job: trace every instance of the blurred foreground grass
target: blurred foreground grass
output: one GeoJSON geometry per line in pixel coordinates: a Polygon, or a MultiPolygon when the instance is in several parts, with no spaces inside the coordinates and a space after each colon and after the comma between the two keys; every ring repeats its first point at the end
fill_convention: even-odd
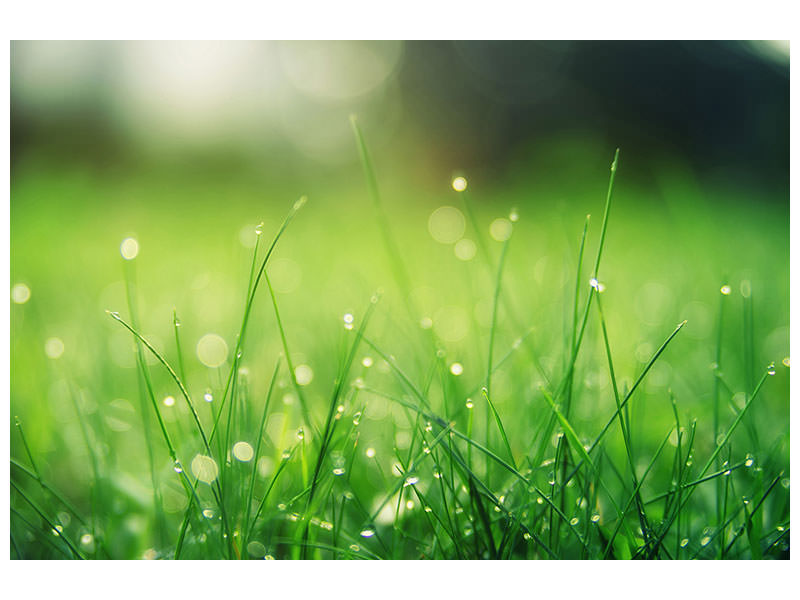
{"type": "Polygon", "coordinates": [[[119,175],[31,162],[16,165],[12,185],[11,286],[11,324],[11,556],[26,558],[134,558],[179,556],[188,558],[343,557],[421,558],[778,557],[788,553],[789,489],[788,208],[785,202],[702,188],[675,166],[644,182],[628,172],[623,150],[598,279],[615,378],[611,379],[597,305],[591,306],[574,373],[568,377],[576,316],[583,317],[599,241],[608,164],[606,155],[527,178],[523,170],[490,190],[469,179],[466,193],[454,192],[448,172],[437,187],[424,185],[376,162],[385,211],[408,282],[398,286],[362,177],[310,177],[304,189],[269,188],[262,179],[156,169],[119,175]],[[260,221],[259,262],[289,207],[303,193],[310,198],[275,247],[268,269],[296,376],[290,377],[267,284],[257,289],[241,357],[235,355],[260,221]],[[162,354],[183,380],[206,433],[220,414],[220,432],[206,449],[176,382],[150,352],[142,350],[152,391],[183,470],[174,469],[137,358],[135,337],[104,311],[116,311],[162,354]],[[588,447],[615,412],[614,383],[624,397],[659,347],[683,320],[688,321],[654,363],[626,406],[627,445],[616,419],[586,465],[568,430],[588,447]],[[773,361],[776,366],[729,440],[725,436],[773,361]],[[73,508],[40,486],[13,418],[18,416],[40,478],[73,508]],[[135,259],[123,261],[119,246],[126,237],[136,239],[135,259]],[[590,212],[582,269],[575,281],[581,232],[590,212]],[[545,397],[558,393],[559,410],[570,426],[557,420],[545,397]],[[125,278],[131,285],[137,314],[130,315],[125,278]],[[498,264],[505,247],[505,263],[498,287],[498,264]],[[232,391],[225,397],[229,373],[236,375],[232,391]],[[489,387],[495,415],[480,388],[489,387]],[[302,402],[310,408],[311,424],[303,419],[302,402]],[[496,369],[487,383],[489,352],[496,369]]]}

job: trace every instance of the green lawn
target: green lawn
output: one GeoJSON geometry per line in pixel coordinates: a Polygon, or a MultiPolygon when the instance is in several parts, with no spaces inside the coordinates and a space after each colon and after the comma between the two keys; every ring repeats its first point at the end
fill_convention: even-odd
{"type": "Polygon", "coordinates": [[[11,285],[25,283],[31,298],[11,303],[11,556],[15,558],[625,558],[781,558],[789,555],[789,233],[787,200],[701,185],[679,162],[650,173],[633,172],[623,147],[611,202],[606,205],[610,151],[566,146],[522,162],[498,183],[470,179],[463,194],[451,188],[452,165],[436,165],[420,180],[373,155],[381,202],[376,205],[357,166],[309,177],[302,188],[245,170],[240,173],[162,168],[104,172],[31,160],[14,166],[11,198],[11,285]],[[297,198],[308,196],[274,247],[266,271],[275,296],[258,272],[270,244],[297,198]],[[116,311],[170,366],[174,374],[124,326],[105,312],[116,311]],[[609,217],[595,289],[591,287],[606,209],[609,217]],[[137,240],[135,259],[123,260],[119,245],[128,237],[137,240]],[[242,324],[250,288],[258,280],[245,328],[242,324]]]}

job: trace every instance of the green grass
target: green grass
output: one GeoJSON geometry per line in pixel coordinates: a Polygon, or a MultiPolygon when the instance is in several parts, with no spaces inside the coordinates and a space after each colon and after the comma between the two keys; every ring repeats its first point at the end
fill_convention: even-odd
{"type": "MultiPolygon", "coordinates": [[[[271,243],[262,246],[270,225],[259,226],[250,256],[217,251],[237,229],[241,206],[189,222],[191,235],[181,229],[181,210],[146,223],[162,209],[152,206],[134,219],[142,230],[140,256],[83,276],[68,263],[59,274],[33,227],[50,200],[74,183],[53,173],[51,187],[22,172],[12,195],[12,275],[30,282],[32,299],[12,307],[12,388],[11,493],[11,554],[13,558],[401,559],[788,558],[789,500],[788,355],[788,256],[780,209],[765,217],[732,202],[725,211],[696,197],[661,208],[671,217],[654,224],[631,188],[624,190],[625,154],[613,158],[604,205],[595,201],[603,181],[593,181],[574,206],[540,201],[548,195],[519,182],[492,204],[472,189],[399,209],[383,198],[365,136],[353,118],[354,133],[372,209],[363,206],[363,183],[342,186],[338,202],[309,199],[270,209],[271,243]],[[451,249],[422,237],[428,213],[441,203],[463,207],[465,233],[477,250],[472,261],[456,261],[451,249]],[[229,350],[219,366],[207,367],[195,355],[196,340],[209,331],[224,335],[229,350]],[[291,287],[273,261],[304,266],[304,283],[291,287]],[[49,359],[40,352],[45,340],[57,334],[65,340],[65,355],[49,359]],[[514,217],[499,223],[513,234],[491,236],[489,223],[512,210],[514,217]],[[70,276],[87,284],[66,293],[53,286],[70,276]],[[593,231],[586,209],[604,209],[599,232],[593,231]],[[717,227],[702,221],[714,209],[717,227]]],[[[129,231],[127,210],[111,207],[100,219],[129,231]]],[[[666,199],[687,188],[679,177],[661,183],[666,199]]],[[[90,252],[85,229],[62,243],[90,252]]]]}

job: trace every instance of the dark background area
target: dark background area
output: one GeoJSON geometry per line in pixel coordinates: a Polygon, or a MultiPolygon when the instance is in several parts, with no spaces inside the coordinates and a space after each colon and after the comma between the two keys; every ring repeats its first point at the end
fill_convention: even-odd
{"type": "MultiPolygon", "coordinates": [[[[391,141],[399,148],[415,147],[414,140],[426,139],[426,153],[447,156],[449,161],[473,172],[483,171],[488,178],[499,177],[511,159],[540,141],[574,132],[626,148],[629,159],[657,162],[666,155],[681,156],[699,176],[726,180],[731,186],[740,183],[765,191],[764,197],[787,197],[789,180],[789,57],[769,53],[771,47],[733,41],[693,42],[649,41],[604,42],[452,41],[407,41],[398,66],[391,78],[403,106],[399,129],[391,141]]],[[[15,93],[15,84],[26,73],[12,70],[12,165],[31,151],[67,161],[86,160],[96,166],[124,164],[143,157],[132,149],[112,110],[107,110],[102,89],[61,111],[31,111],[15,93]]],[[[114,61],[96,68],[101,82],[114,61]]],[[[226,168],[216,147],[211,165],[226,168]]]]}

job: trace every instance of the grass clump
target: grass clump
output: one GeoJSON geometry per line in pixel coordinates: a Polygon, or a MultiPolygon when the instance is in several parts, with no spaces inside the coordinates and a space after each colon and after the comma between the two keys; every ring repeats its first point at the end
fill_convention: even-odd
{"type": "Polygon", "coordinates": [[[18,454],[11,462],[11,545],[14,558],[405,559],[783,558],[788,556],[788,425],[776,435],[755,418],[777,367],[755,364],[751,297],[746,300],[744,348],[724,339],[729,289],[721,294],[713,369],[704,375],[713,389],[711,418],[695,419],[682,405],[685,399],[669,385],[644,392],[645,383],[666,357],[679,353],[685,321],[663,324],[631,377],[620,377],[620,357],[614,353],[613,295],[606,294],[600,268],[614,222],[610,216],[620,151],[613,158],[596,253],[589,272],[584,267],[591,221],[585,220],[563,304],[564,330],[521,308],[505,284],[517,276],[507,263],[515,248],[516,210],[502,223],[499,252],[490,243],[464,184],[457,189],[482,266],[473,266],[475,280],[491,292],[488,329],[468,342],[482,367],[469,374],[447,349],[448,339],[414,298],[409,253],[392,227],[363,134],[355,119],[351,120],[392,281],[391,286],[362,298],[360,311],[347,312],[334,342],[321,348],[329,363],[315,372],[297,359],[292,328],[304,325],[285,318],[268,273],[269,260],[293,223],[315,210],[302,199],[294,203],[265,250],[260,225],[250,263],[240,326],[223,360],[198,372],[182,338],[183,323],[173,311],[171,347],[157,347],[140,326],[134,260],[125,260],[127,315],[108,313],[134,339],[139,402],[138,483],[131,483],[114,466],[107,420],[86,409],[79,389],[70,389],[90,468],[88,493],[72,502],[47,480],[17,420],[18,454]],[[270,357],[257,350],[266,343],[262,330],[250,335],[255,319],[275,321],[270,357]],[[657,402],[672,415],[669,420],[647,418],[657,402]],[[582,385],[588,373],[608,381],[605,387],[582,385]],[[724,357],[744,356],[731,361],[734,372],[723,369],[724,357]],[[160,400],[162,389],[176,395],[160,400]]]}

